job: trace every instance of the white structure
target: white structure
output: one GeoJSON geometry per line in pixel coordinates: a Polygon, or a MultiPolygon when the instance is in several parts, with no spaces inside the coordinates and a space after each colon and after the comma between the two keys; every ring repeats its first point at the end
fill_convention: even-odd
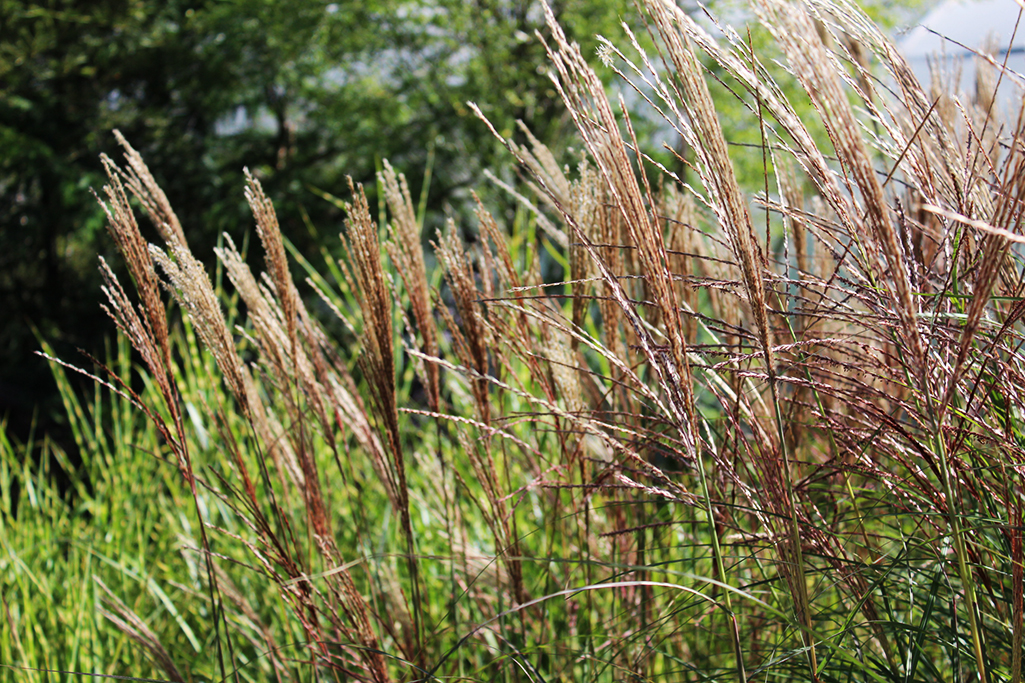
{"type": "Polygon", "coordinates": [[[930,80],[930,64],[936,66],[950,78],[960,74],[958,90],[970,94],[974,93],[976,67],[978,60],[974,52],[989,51],[998,67],[1006,61],[1006,67],[998,96],[999,106],[1006,111],[1016,111],[1021,105],[1025,83],[1025,0],[944,0],[927,14],[898,41],[897,45],[924,86],[928,87],[930,80]]]}

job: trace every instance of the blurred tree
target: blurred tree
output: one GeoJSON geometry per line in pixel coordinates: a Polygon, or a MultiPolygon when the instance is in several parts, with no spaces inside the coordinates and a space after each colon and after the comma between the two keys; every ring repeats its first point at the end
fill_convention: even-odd
{"type": "MultiPolygon", "coordinates": [[[[370,184],[381,158],[389,158],[418,190],[429,151],[435,156],[429,210],[465,203],[468,189],[483,184],[482,170],[497,163],[502,149],[464,104],[477,101],[502,132],[513,134],[515,119],[523,119],[543,140],[557,142],[570,126],[544,70],[548,61],[534,34],[545,22],[537,0],[374,0],[358,2],[251,0],[0,0],[0,282],[0,417],[8,413],[17,432],[26,428],[38,402],[51,398],[42,416],[56,409],[48,368],[35,356],[34,328],[69,359],[77,346],[101,356],[102,337],[112,329],[98,308],[99,287],[95,256],[110,252],[102,214],[88,189],[104,185],[98,153],[120,156],[109,131],[118,127],[143,154],[177,210],[198,255],[208,255],[220,231],[240,234],[251,222],[241,194],[243,165],[256,171],[278,208],[285,233],[302,248],[313,248],[316,237],[304,227],[305,215],[328,236],[342,225],[336,208],[311,194],[310,187],[344,195],[344,174],[370,184]]],[[[626,1],[561,0],[552,7],[571,35],[592,52],[596,32],[617,36],[619,15],[635,14],[626,1]]]]}

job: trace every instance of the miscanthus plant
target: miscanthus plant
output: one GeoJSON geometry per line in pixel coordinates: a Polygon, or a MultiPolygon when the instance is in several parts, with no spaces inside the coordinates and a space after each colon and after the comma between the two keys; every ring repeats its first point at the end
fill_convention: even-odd
{"type": "MultiPolygon", "coordinates": [[[[138,294],[130,295],[104,263],[106,309],[134,350],[142,383],[133,379],[125,355],[99,380],[115,394],[85,409],[66,394],[84,446],[107,458],[80,496],[98,510],[129,495],[103,473],[150,472],[109,531],[60,558],[45,544],[45,516],[68,516],[46,497],[28,496],[17,521],[4,518],[6,628],[0,640],[5,663],[185,680],[566,680],[1021,681],[1023,642],[1023,336],[1022,201],[1025,190],[1023,118],[996,105],[998,89],[1021,88],[1022,76],[982,59],[975,99],[919,82],[890,42],[851,4],[818,0],[801,5],[764,0],[757,7],[786,71],[728,27],[713,37],[669,1],[644,3],[655,51],[648,54],[630,34],[622,47],[605,41],[593,67],[550,18],[546,43],[554,80],[586,151],[571,169],[527,133],[528,145],[505,141],[523,169],[531,219],[504,226],[480,204],[472,246],[455,223],[427,236],[404,177],[386,164],[378,179],[386,210],[376,219],[360,187],[350,185],[342,257],[320,274],[286,242],[257,178],[245,187],[264,259],[261,269],[226,235],[214,283],[188,247],[187,233],[139,155],[123,140],[125,163],[104,159],[111,180],[100,198],[138,294]],[[759,135],[760,190],[738,179],[708,82],[741,98],[759,135]],[[611,103],[593,68],[612,68],[684,146],[673,164],[659,163],[658,142],[638,140],[623,98],[611,103]],[[43,577],[61,571],[91,609],[72,620],[43,577]],[[62,649],[25,645],[37,633],[58,640],[63,626],[88,637],[62,649]],[[145,242],[129,197],[147,213],[162,243],[145,242]],[[108,539],[137,529],[129,557],[116,557],[108,539]],[[542,256],[561,265],[561,281],[542,279],[542,256]],[[117,435],[100,428],[108,403],[117,435]],[[140,666],[127,652],[147,654],[153,669],[140,666]],[[22,605],[47,601],[41,617],[22,605]]],[[[4,478],[19,468],[14,448],[4,445],[4,478]]]]}

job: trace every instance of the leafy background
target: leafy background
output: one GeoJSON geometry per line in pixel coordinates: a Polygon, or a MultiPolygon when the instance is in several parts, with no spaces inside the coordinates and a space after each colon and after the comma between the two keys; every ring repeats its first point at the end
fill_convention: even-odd
{"type": "MultiPolygon", "coordinates": [[[[90,193],[104,184],[99,154],[117,152],[111,131],[118,128],[146,158],[182,220],[197,253],[208,255],[223,230],[242,232],[252,223],[241,195],[243,166],[254,170],[276,205],[284,232],[304,254],[316,253],[322,244],[334,244],[341,225],[340,209],[317,194],[342,194],[346,174],[367,185],[374,203],[373,179],[384,158],[404,172],[417,192],[430,168],[429,223],[440,227],[444,215],[468,211],[471,190],[488,193],[483,168],[515,176],[493,136],[465,107],[475,100],[504,134],[519,134],[514,121],[522,119],[541,140],[558,140],[568,133],[568,123],[545,72],[544,52],[533,33],[543,25],[538,2],[379,1],[330,3],[314,0],[283,3],[272,0],[47,2],[0,1],[0,288],[0,414],[7,414],[10,429],[24,440],[33,424],[68,441],[49,368],[32,354],[44,338],[65,358],[80,348],[100,357],[112,328],[95,304],[99,286],[95,256],[113,253],[100,208],[90,193]]],[[[553,4],[569,33],[593,54],[596,34],[619,35],[618,21],[636,16],[629,3],[573,0],[553,4]]]]}

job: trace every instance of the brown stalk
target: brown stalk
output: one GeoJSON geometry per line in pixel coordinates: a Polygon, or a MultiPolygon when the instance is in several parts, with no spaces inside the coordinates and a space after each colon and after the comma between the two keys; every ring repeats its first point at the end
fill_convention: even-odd
{"type": "Polygon", "coordinates": [[[354,200],[348,207],[347,232],[341,236],[350,260],[363,319],[362,350],[359,361],[371,395],[371,409],[385,434],[388,453],[387,472],[394,485],[401,527],[406,543],[406,559],[411,585],[412,612],[414,616],[414,640],[418,649],[414,656],[421,669],[424,662],[424,629],[418,565],[409,514],[409,496],[398,415],[395,382],[395,364],[391,293],[384,275],[377,226],[371,217],[366,198],[361,186],[357,188],[350,178],[348,183],[354,200]]]}
{"type": "Polygon", "coordinates": [[[265,251],[265,257],[268,271],[271,275],[288,334],[289,350],[294,357],[297,352],[297,315],[298,295],[290,274],[284,245],[273,204],[263,191],[261,184],[248,170],[244,169],[246,180],[245,195],[255,218],[257,231],[265,251]]]}
{"type": "MultiPolygon", "coordinates": [[[[445,270],[445,277],[453,297],[458,322],[448,308],[443,306],[439,309],[453,339],[453,346],[457,356],[463,364],[475,371],[480,378],[489,375],[489,363],[488,350],[491,339],[491,333],[482,308],[479,302],[482,297],[478,292],[473,270],[456,230],[454,222],[450,221],[444,234],[438,236],[437,242],[432,242],[438,260],[445,270]]],[[[471,386],[479,421],[489,425],[491,421],[491,405],[487,381],[483,379],[474,379],[471,386]]]]}
{"type": "MultiPolygon", "coordinates": [[[[389,240],[386,246],[390,258],[397,270],[409,297],[416,326],[423,340],[421,351],[430,356],[437,356],[439,352],[435,324],[432,313],[431,297],[421,241],[420,228],[405,176],[397,173],[385,159],[384,170],[379,176],[392,218],[389,228],[389,240]]],[[[440,405],[440,377],[439,368],[427,362],[421,371],[427,375],[423,379],[431,410],[437,412],[440,405]]]]}
{"type": "Polygon", "coordinates": [[[926,350],[917,321],[917,308],[913,300],[910,280],[901,245],[882,188],[849,103],[840,83],[832,56],[828,53],[811,20],[804,11],[776,0],[763,0],[761,5],[797,76],[818,110],[841,163],[862,197],[867,219],[870,254],[881,253],[894,288],[895,307],[902,323],[902,332],[908,346],[920,386],[926,388],[926,350]]]}
{"type": "Polygon", "coordinates": [[[215,359],[227,385],[243,411],[248,412],[250,406],[244,368],[235,348],[233,339],[224,319],[220,304],[205,269],[185,245],[171,243],[167,245],[171,255],[150,244],[150,253],[167,278],[167,287],[178,303],[188,314],[193,321],[198,335],[215,359]]]}
{"type": "Polygon", "coordinates": [[[186,240],[182,227],[165,194],[156,181],[139,153],[133,148],[119,131],[115,130],[114,136],[125,151],[125,157],[128,164],[128,169],[117,169],[133,194],[143,205],[165,243],[185,244],[186,240]]]}
{"type": "MultiPolygon", "coordinates": [[[[107,311],[143,358],[155,378],[173,423],[173,430],[153,410],[143,407],[161,432],[169,436],[168,445],[173,450],[179,472],[190,488],[198,521],[211,601],[215,611],[214,623],[218,658],[222,678],[227,679],[220,629],[224,616],[202,513],[195,476],[170,355],[166,314],[155,287],[154,260],[167,269],[162,258],[175,267],[158,248],[143,241],[123,188],[114,173],[142,183],[152,182],[152,177],[140,156],[118,135],[119,139],[128,150],[134,173],[127,175],[108,159],[104,158],[104,164],[113,185],[105,190],[114,208],[103,204],[109,220],[109,229],[135,278],[143,303],[146,322],[138,315],[111,271],[101,259],[101,269],[107,285],[104,290],[112,306],[107,311]]],[[[218,303],[203,269],[192,257],[183,237],[174,243],[182,265],[195,280],[191,284],[191,302],[215,321],[204,328],[215,336],[225,328],[218,303]],[[215,323],[220,318],[220,329],[215,323]]],[[[219,363],[239,363],[232,346],[229,353],[222,345],[215,349],[208,344],[219,363]]],[[[164,202],[157,207],[174,216],[161,192],[164,202]]],[[[235,385],[230,377],[228,386],[245,391],[240,381],[235,385]]],[[[229,636],[226,642],[229,660],[233,657],[229,636]]],[[[203,338],[204,326],[197,323],[197,329],[203,338]]],[[[176,240],[180,236],[170,230],[168,235],[176,240]]],[[[177,297],[181,292],[171,288],[177,297]]],[[[136,191],[131,181],[128,187],[136,191]]]]}
{"type": "MultiPolygon", "coordinates": [[[[310,508],[313,512],[323,505],[316,462],[310,450],[310,441],[300,402],[305,399],[319,419],[323,436],[333,450],[337,450],[333,428],[326,409],[326,390],[319,380],[326,377],[326,369],[316,343],[309,343],[315,334],[313,323],[306,312],[290,274],[284,244],[273,205],[264,193],[259,182],[246,171],[247,182],[246,197],[253,212],[260,238],[265,250],[266,263],[273,287],[263,298],[263,307],[258,304],[256,321],[261,334],[263,357],[271,360],[290,413],[292,427],[289,431],[302,473],[303,486],[298,489],[310,498],[310,508]],[[302,343],[299,336],[300,322],[303,336],[302,343]]],[[[247,289],[251,289],[254,283],[247,283],[247,289]]]]}
{"type": "Polygon", "coordinates": [[[1021,476],[1019,468],[1015,467],[1010,474],[1008,486],[1009,492],[1007,496],[1009,520],[1013,522],[1009,531],[1011,538],[1012,582],[1012,650],[1011,679],[1012,683],[1019,683],[1022,679],[1022,655],[1025,632],[1023,625],[1023,614],[1025,614],[1025,565],[1025,553],[1023,553],[1023,537],[1022,530],[1025,518],[1023,514],[1021,476]]]}
{"type": "Polygon", "coordinates": [[[759,342],[770,379],[775,373],[772,351],[773,335],[768,319],[763,274],[763,258],[757,244],[747,202],[740,190],[719,121],[699,63],[687,38],[676,29],[672,16],[660,2],[652,2],[649,7],[674,68],[673,74],[680,89],[678,95],[686,119],[678,122],[695,151],[698,172],[710,196],[711,204],[722,229],[726,232],[735,258],[740,266],[743,281],[759,337],[759,342]]]}
{"type": "MultiPolygon", "coordinates": [[[[276,348],[287,347],[286,334],[277,324],[273,301],[261,289],[230,238],[226,238],[226,246],[215,251],[230,280],[246,306],[248,319],[254,332],[261,357],[276,370],[280,367],[280,363],[273,363],[276,348]]],[[[272,423],[277,421],[268,411],[259,392],[255,391],[251,377],[247,371],[245,379],[248,388],[247,395],[250,402],[248,415],[256,432],[276,466],[288,475],[290,481],[297,491],[303,491],[304,477],[296,455],[286,432],[272,423]]]]}
{"type": "MultiPolygon", "coordinates": [[[[453,298],[455,314],[446,305],[438,308],[452,338],[453,349],[460,362],[471,371],[470,383],[478,420],[488,431],[492,422],[491,394],[489,389],[490,363],[489,350],[493,337],[492,327],[480,302],[494,297],[478,290],[473,267],[452,221],[432,245],[439,262],[445,270],[445,277],[453,298]]],[[[488,501],[490,525],[496,542],[496,552],[501,554],[510,577],[514,602],[521,604],[526,600],[516,536],[510,527],[508,513],[499,482],[490,438],[483,438],[479,447],[470,445],[462,430],[459,437],[488,501]]],[[[505,245],[490,214],[481,214],[482,232],[494,239],[501,239],[495,246],[500,249],[505,245]]],[[[497,258],[504,265],[495,267],[509,275],[513,272],[509,263],[497,258]]],[[[494,285],[487,276],[482,276],[482,285],[486,290],[494,285]]],[[[497,262],[488,247],[485,254],[489,261],[497,262]]],[[[523,324],[511,328],[523,330],[523,324]]]]}
{"type": "MultiPolygon", "coordinates": [[[[300,435],[300,458],[289,447],[286,437],[292,437],[292,430],[285,431],[265,409],[253,382],[235,350],[233,338],[225,323],[218,299],[202,265],[191,254],[176,218],[139,155],[129,148],[130,172],[118,171],[151,214],[167,243],[169,254],[151,245],[145,253],[164,270],[170,291],[192,319],[198,335],[214,357],[242,413],[248,418],[273,456],[278,453],[295,486],[304,494],[310,521],[322,555],[329,564],[342,565],[332,539],[329,519],[320,489],[315,464],[300,435]]],[[[257,218],[258,229],[268,254],[268,264],[274,275],[273,290],[259,287],[229,240],[229,247],[220,254],[236,284],[242,292],[262,333],[262,351],[278,369],[280,378],[291,377],[310,390],[318,415],[324,415],[310,362],[299,346],[297,332],[299,319],[305,314],[289,274],[283,244],[273,207],[252,177],[247,194],[257,218]]],[[[364,646],[360,653],[375,681],[382,683],[389,679],[373,633],[369,626],[365,605],[346,569],[332,574],[330,586],[352,627],[338,625],[364,646]]],[[[127,203],[119,184],[106,192],[116,208],[107,210],[137,278],[145,286],[145,262],[140,255],[136,225],[126,219],[127,203]]],[[[107,269],[108,287],[119,322],[146,358],[170,356],[157,351],[155,340],[147,339],[144,326],[126,308],[127,301],[107,269]]],[[[284,596],[294,592],[296,613],[313,639],[318,640],[317,609],[311,601],[312,593],[288,589],[284,596]]],[[[266,542],[279,549],[275,554],[294,577],[300,574],[265,522],[260,523],[266,542]]],[[[182,433],[181,464],[196,497],[196,487],[182,433]]],[[[218,591],[205,532],[205,524],[201,526],[211,590],[218,591]]],[[[177,415],[173,394],[168,400],[173,415],[177,415]]],[[[241,460],[237,460],[240,473],[246,474],[241,460]]],[[[118,170],[108,161],[108,170],[118,170]]],[[[293,422],[299,414],[293,410],[293,422]]]]}
{"type": "Polygon", "coordinates": [[[590,246],[589,252],[622,305],[640,341],[648,361],[657,374],[660,385],[667,393],[673,418],[687,444],[688,457],[694,456],[696,433],[692,389],[685,337],[660,221],[649,213],[644,194],[638,185],[625,142],[619,132],[619,124],[606,97],[603,84],[581,55],[578,46],[570,44],[549,7],[545,5],[546,20],[554,40],[554,46],[544,45],[555,69],[551,77],[573,119],[623,221],[645,276],[645,284],[650,288],[669,342],[668,351],[657,348],[633,307],[617,291],[619,284],[599,259],[591,242],[583,232],[574,216],[561,209],[581,241],[590,246]]]}
{"type": "Polygon", "coordinates": [[[170,354],[169,337],[164,307],[159,294],[158,281],[146,242],[142,236],[119,176],[119,168],[105,155],[100,156],[111,183],[103,188],[109,203],[100,201],[108,218],[108,230],[131,273],[143,305],[144,318],[150,340],[144,342],[146,346],[155,345],[161,353],[157,358],[147,359],[147,365],[161,384],[167,384],[166,368],[170,366],[170,354]]]}

